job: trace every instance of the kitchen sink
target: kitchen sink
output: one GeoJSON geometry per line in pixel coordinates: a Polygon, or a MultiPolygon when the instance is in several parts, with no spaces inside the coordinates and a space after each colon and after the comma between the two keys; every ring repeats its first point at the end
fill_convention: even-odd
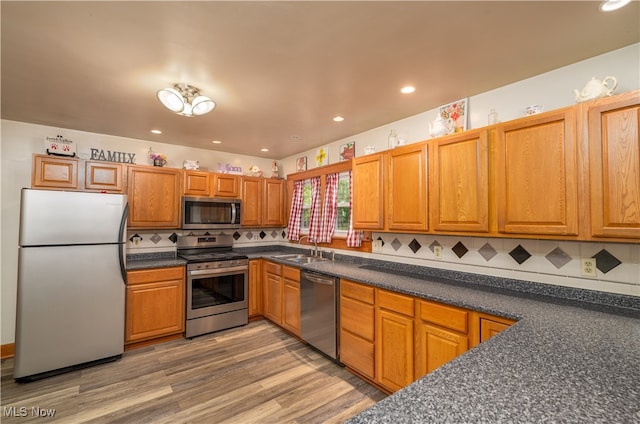
{"type": "Polygon", "coordinates": [[[297,263],[302,264],[325,261],[330,260],[325,258],[324,258],[307,254],[286,254],[282,255],[277,255],[273,257],[279,259],[280,259],[297,263]]]}

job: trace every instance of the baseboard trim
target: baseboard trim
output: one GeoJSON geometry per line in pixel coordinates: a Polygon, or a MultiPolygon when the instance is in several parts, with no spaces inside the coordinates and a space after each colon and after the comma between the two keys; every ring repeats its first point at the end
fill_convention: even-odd
{"type": "Polygon", "coordinates": [[[15,343],[10,343],[8,344],[0,345],[0,359],[3,359],[10,358],[14,357],[15,351],[15,343]]]}

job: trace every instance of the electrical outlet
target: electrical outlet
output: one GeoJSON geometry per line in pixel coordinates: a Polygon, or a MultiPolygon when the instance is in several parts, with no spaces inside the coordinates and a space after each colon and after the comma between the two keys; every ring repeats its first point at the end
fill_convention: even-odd
{"type": "Polygon", "coordinates": [[[582,276],[591,277],[597,277],[596,259],[594,258],[582,258],[581,261],[581,274],[582,276]]]}
{"type": "Polygon", "coordinates": [[[441,259],[442,257],[442,246],[434,246],[434,255],[435,259],[441,259]]]}
{"type": "Polygon", "coordinates": [[[141,238],[139,237],[133,237],[132,240],[133,245],[135,246],[139,246],[141,238]]]}
{"type": "Polygon", "coordinates": [[[381,253],[382,251],[383,246],[382,244],[382,240],[373,240],[372,243],[372,251],[375,253],[381,253]]]}
{"type": "Polygon", "coordinates": [[[253,234],[253,240],[260,240],[260,238],[259,234],[255,234],[254,236],[253,234]]]}

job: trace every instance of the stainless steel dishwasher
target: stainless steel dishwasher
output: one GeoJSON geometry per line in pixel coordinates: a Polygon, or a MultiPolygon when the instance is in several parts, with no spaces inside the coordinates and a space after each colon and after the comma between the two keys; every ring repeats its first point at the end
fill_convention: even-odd
{"type": "Polygon", "coordinates": [[[301,302],[300,306],[301,320],[301,338],[306,342],[334,360],[338,360],[337,323],[337,295],[338,279],[333,277],[303,270],[301,274],[301,302]]]}

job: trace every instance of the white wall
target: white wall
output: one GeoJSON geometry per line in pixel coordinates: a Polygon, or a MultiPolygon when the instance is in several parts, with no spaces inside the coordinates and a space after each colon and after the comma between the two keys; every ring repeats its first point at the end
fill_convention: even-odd
{"type": "MultiPolygon", "coordinates": [[[[164,144],[153,142],[9,121],[0,121],[1,147],[1,216],[0,273],[1,277],[0,294],[1,344],[13,343],[16,308],[17,250],[19,218],[19,188],[30,186],[32,153],[44,153],[44,137],[60,135],[76,142],[80,156],[88,157],[90,147],[102,149],[136,153],[136,163],[150,164],[146,156],[149,147],[168,156],[168,166],[180,168],[184,159],[198,159],[203,167],[215,170],[218,162],[238,166],[245,170],[254,164],[268,171],[271,167],[271,160],[164,144]]],[[[540,104],[549,110],[574,104],[573,88],[581,89],[592,76],[601,79],[611,74],[619,80],[618,93],[640,88],[640,43],[478,95],[469,97],[469,129],[485,126],[490,108],[495,108],[501,121],[505,121],[521,116],[525,107],[531,104],[540,104]]],[[[401,137],[406,137],[409,143],[428,139],[428,124],[437,116],[434,109],[329,144],[329,163],[338,163],[340,145],[352,141],[356,141],[356,156],[363,155],[363,147],[373,145],[379,151],[387,149],[387,137],[391,129],[395,129],[401,137]]],[[[313,166],[314,150],[293,155],[280,161],[281,176],[295,171],[295,158],[307,155],[310,170],[313,166]]],[[[631,246],[627,256],[632,275],[635,263],[639,269],[640,246],[631,246]]],[[[577,278],[566,285],[588,288],[593,287],[577,278]]],[[[398,255],[398,260],[409,260],[410,255],[398,255]]],[[[629,282],[637,288],[637,278],[629,282]]],[[[621,292],[604,286],[605,291],[621,292]]],[[[381,237],[392,237],[394,234],[385,234],[381,237]]],[[[275,240],[279,236],[268,234],[275,240]]],[[[454,266],[459,261],[453,260],[454,266]]]]}

